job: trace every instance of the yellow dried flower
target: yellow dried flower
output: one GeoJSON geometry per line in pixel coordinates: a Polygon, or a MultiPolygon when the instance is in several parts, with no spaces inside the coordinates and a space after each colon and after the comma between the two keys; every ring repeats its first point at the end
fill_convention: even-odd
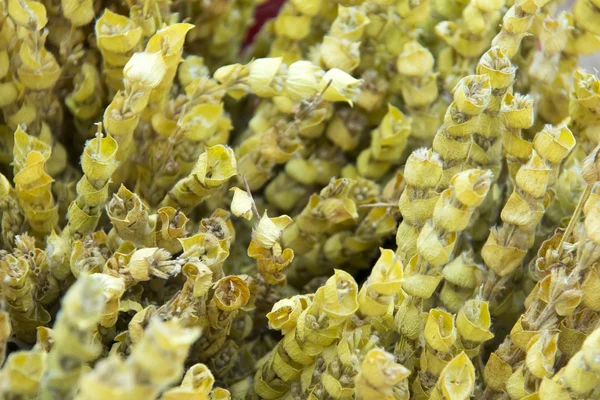
{"type": "Polygon", "coordinates": [[[281,330],[282,334],[286,334],[294,329],[296,325],[296,322],[301,313],[312,303],[309,297],[304,295],[298,295],[288,299],[283,299],[274,304],[272,311],[267,314],[270,328],[281,330]]]}
{"type": "Polygon", "coordinates": [[[475,384],[475,371],[472,363],[466,354],[463,352],[452,359],[443,370],[437,383],[436,388],[432,394],[432,398],[437,399],[462,400],[471,398],[475,384]]]}
{"type": "Polygon", "coordinates": [[[320,90],[325,89],[323,96],[324,100],[335,102],[340,101],[344,101],[351,105],[358,95],[360,90],[361,81],[352,77],[351,75],[337,68],[333,68],[325,73],[321,80],[320,86],[320,90]]]}
{"type": "Polygon", "coordinates": [[[378,398],[387,400],[390,399],[408,399],[407,387],[403,394],[398,385],[410,375],[410,371],[399,363],[394,362],[394,358],[391,354],[379,349],[371,349],[364,357],[362,361],[359,374],[355,377],[356,393],[358,399],[363,399],[378,398]]]}
{"type": "Polygon", "coordinates": [[[97,21],[95,26],[98,45],[101,50],[117,53],[125,53],[133,49],[140,41],[142,34],[142,28],[135,25],[133,21],[126,17],[116,14],[107,8],[102,15],[97,21]]]}
{"type": "Polygon", "coordinates": [[[431,309],[426,318],[424,332],[425,339],[430,346],[436,350],[442,352],[449,352],[457,337],[457,332],[454,323],[454,318],[451,314],[439,309],[431,309]]]}
{"type": "Polygon", "coordinates": [[[488,303],[480,300],[469,300],[460,310],[457,316],[456,325],[461,337],[474,342],[483,342],[491,339],[494,335],[490,332],[491,322],[491,317],[488,303]]]}

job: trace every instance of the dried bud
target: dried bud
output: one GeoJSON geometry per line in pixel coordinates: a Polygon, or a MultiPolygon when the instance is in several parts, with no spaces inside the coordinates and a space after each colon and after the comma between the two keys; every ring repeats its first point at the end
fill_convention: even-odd
{"type": "Polygon", "coordinates": [[[176,72],[172,69],[177,67],[181,61],[181,55],[187,34],[194,26],[187,23],[175,23],[164,27],[157,30],[147,42],[145,52],[151,53],[160,52],[164,58],[167,68],[171,69],[171,80],[176,72]]]}
{"type": "Polygon", "coordinates": [[[323,0],[290,0],[290,3],[293,4],[300,13],[307,16],[316,16],[321,9],[323,4],[323,0]]]}
{"type": "Polygon", "coordinates": [[[436,229],[431,221],[428,221],[421,230],[417,239],[417,249],[419,256],[436,267],[441,267],[449,262],[456,243],[457,232],[451,232],[447,235],[442,236],[436,229]]]}
{"type": "Polygon", "coordinates": [[[186,236],[186,225],[189,221],[189,220],[184,213],[172,207],[163,207],[157,210],[157,213],[160,219],[159,223],[157,224],[156,241],[157,245],[172,254],[175,254],[180,252],[182,248],[181,243],[177,240],[186,236]]]}
{"type": "Polygon", "coordinates": [[[473,255],[469,253],[464,252],[457,256],[443,268],[442,273],[445,280],[453,284],[462,288],[475,288],[477,285],[477,275],[478,265],[473,260],[473,255]]]}
{"type": "Polygon", "coordinates": [[[131,85],[139,84],[142,88],[149,89],[155,88],[162,80],[166,71],[166,65],[160,52],[152,53],[140,52],[134,54],[127,63],[123,69],[124,77],[128,80],[131,85]]]}
{"type": "Polygon", "coordinates": [[[319,89],[318,76],[320,69],[310,62],[308,61],[297,61],[289,66],[287,77],[285,83],[285,90],[293,100],[300,101],[311,97],[317,94],[319,89]]]}
{"type": "Polygon", "coordinates": [[[77,27],[85,25],[89,23],[94,17],[94,13],[93,2],[89,0],[62,0],[61,5],[63,12],[65,16],[73,25],[77,27]]]}
{"type": "Polygon", "coordinates": [[[334,37],[341,38],[354,42],[360,41],[363,35],[365,28],[370,22],[369,18],[366,15],[364,10],[358,7],[345,7],[341,5],[338,5],[338,11],[337,16],[330,29],[330,35],[334,37]]]}
{"type": "MultiPolygon", "coordinates": [[[[587,205],[586,209],[586,213],[584,221],[585,232],[588,239],[597,244],[600,244],[600,203],[596,203],[592,205],[587,205]]],[[[592,200],[591,196],[588,202],[592,200]]]]}
{"type": "Polygon", "coordinates": [[[196,79],[203,78],[207,78],[209,75],[209,70],[207,66],[206,66],[202,57],[194,55],[188,55],[183,61],[180,65],[178,71],[178,77],[179,81],[183,87],[186,87],[196,79]]]}
{"type": "Polygon", "coordinates": [[[253,241],[259,246],[269,249],[273,247],[280,240],[283,230],[293,221],[290,217],[286,215],[274,218],[269,218],[265,212],[253,233],[253,241]]]}
{"type": "Polygon", "coordinates": [[[227,181],[237,173],[236,162],[235,157],[231,148],[221,145],[215,145],[217,146],[207,147],[204,153],[200,155],[192,171],[192,173],[200,183],[210,187],[218,187],[227,181]]]}
{"type": "Polygon", "coordinates": [[[282,89],[283,81],[279,82],[277,76],[280,71],[282,64],[282,60],[281,56],[276,58],[260,58],[252,61],[248,66],[249,75],[248,78],[248,84],[252,93],[253,93],[261,97],[272,97],[279,93],[282,89]]]}
{"type": "Polygon", "coordinates": [[[434,64],[434,60],[433,56],[428,49],[424,47],[416,41],[412,41],[405,44],[402,52],[398,57],[396,65],[398,71],[401,75],[410,76],[423,76],[430,73],[433,69],[434,64]]]}
{"type": "Polygon", "coordinates": [[[253,201],[247,192],[241,189],[233,187],[235,188],[229,189],[234,192],[233,198],[231,204],[231,211],[235,216],[242,217],[248,220],[252,219],[253,215],[253,201]]]}

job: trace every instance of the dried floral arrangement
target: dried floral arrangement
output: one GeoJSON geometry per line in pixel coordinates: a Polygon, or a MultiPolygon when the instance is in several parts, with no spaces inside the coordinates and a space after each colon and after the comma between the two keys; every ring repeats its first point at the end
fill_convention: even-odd
{"type": "Polygon", "coordinates": [[[570,13],[551,0],[288,0],[254,37],[247,36],[265,0],[1,0],[0,15],[0,399],[160,400],[205,399],[516,399],[539,400],[600,399],[600,79],[579,67],[580,58],[600,51],[600,1],[576,0],[570,13]]]}

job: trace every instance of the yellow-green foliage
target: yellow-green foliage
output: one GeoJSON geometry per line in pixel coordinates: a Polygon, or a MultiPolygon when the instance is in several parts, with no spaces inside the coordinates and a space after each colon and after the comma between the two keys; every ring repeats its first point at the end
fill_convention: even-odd
{"type": "Polygon", "coordinates": [[[558,12],[552,0],[287,0],[245,48],[248,31],[268,0],[128,0],[123,2],[83,0],[2,0],[0,8],[0,399],[121,400],[332,399],[383,400],[600,399],[600,79],[578,66],[579,58],[600,51],[600,0],[576,0],[571,11],[558,12]]]}

